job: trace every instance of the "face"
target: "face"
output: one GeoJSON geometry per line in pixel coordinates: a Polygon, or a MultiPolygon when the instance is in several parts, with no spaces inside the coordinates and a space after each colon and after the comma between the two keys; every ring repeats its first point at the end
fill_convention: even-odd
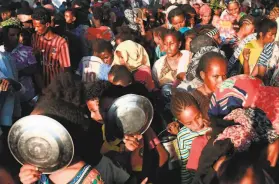
{"type": "Polygon", "coordinates": [[[203,117],[202,114],[197,107],[193,106],[188,106],[190,107],[186,107],[182,113],[177,117],[178,121],[186,127],[190,129],[192,131],[196,132],[201,130],[205,128],[206,126],[206,121],[203,117]]]}
{"type": "Polygon", "coordinates": [[[7,20],[7,19],[11,18],[11,12],[4,12],[6,13],[1,13],[1,17],[3,21],[7,20]]]}
{"type": "Polygon", "coordinates": [[[217,34],[213,36],[213,38],[217,43],[219,46],[222,42],[221,37],[220,38],[220,33],[217,33],[217,34]]]}
{"type": "Polygon", "coordinates": [[[35,29],[35,31],[36,31],[38,35],[43,35],[48,32],[49,26],[50,28],[50,23],[42,24],[41,24],[39,20],[33,20],[33,25],[35,29]]]}
{"type": "Polygon", "coordinates": [[[185,27],[185,19],[184,15],[178,15],[180,16],[176,16],[171,19],[171,23],[173,27],[174,27],[176,31],[178,31],[182,28],[185,27]]]}
{"type": "Polygon", "coordinates": [[[211,14],[203,14],[205,15],[201,16],[202,22],[204,24],[209,24],[209,23],[211,19],[211,14]]]}
{"type": "Polygon", "coordinates": [[[108,52],[107,50],[103,51],[105,52],[97,53],[98,57],[102,59],[103,62],[109,65],[111,65],[113,61],[113,56],[112,52],[108,52]]]}
{"type": "Polygon", "coordinates": [[[220,16],[222,11],[222,9],[218,9],[220,8],[214,10],[214,15],[220,16]]]}
{"type": "Polygon", "coordinates": [[[196,14],[189,14],[190,16],[189,22],[191,26],[194,26],[195,24],[195,20],[196,14]]]}
{"type": "Polygon", "coordinates": [[[119,61],[121,65],[125,65],[126,62],[125,61],[122,55],[121,51],[116,51],[116,54],[119,59],[119,61]]]}
{"type": "Polygon", "coordinates": [[[71,24],[75,21],[75,17],[73,15],[71,11],[66,11],[64,15],[66,22],[66,23],[71,24]]]}
{"type": "Polygon", "coordinates": [[[176,36],[170,35],[166,35],[164,39],[164,49],[166,53],[167,57],[172,57],[179,53],[179,49],[181,45],[181,42],[178,41],[175,37],[176,36]]]}
{"type": "Polygon", "coordinates": [[[4,43],[5,48],[9,50],[7,51],[12,51],[18,44],[19,43],[20,31],[19,29],[11,28],[10,27],[8,31],[8,35],[7,39],[3,39],[5,40],[4,43]]]}
{"type": "Polygon", "coordinates": [[[267,17],[271,20],[275,20],[274,21],[276,20],[276,16],[274,12],[271,11],[269,16],[267,17]]]}
{"type": "Polygon", "coordinates": [[[108,77],[108,81],[113,84],[114,76],[115,75],[109,74],[108,77]]]}
{"type": "Polygon", "coordinates": [[[185,50],[191,51],[190,50],[191,42],[193,38],[191,37],[187,37],[185,41],[185,50]]]}
{"type": "Polygon", "coordinates": [[[116,39],[115,43],[116,41],[116,46],[117,46],[123,41],[120,39],[116,39]]]}
{"type": "Polygon", "coordinates": [[[276,36],[277,30],[276,28],[272,28],[274,29],[270,29],[264,36],[261,37],[263,37],[263,41],[264,45],[270,43],[274,42],[276,36]]]}
{"type": "Polygon", "coordinates": [[[217,58],[212,58],[209,65],[206,70],[207,71],[202,71],[200,74],[207,89],[211,91],[213,93],[221,84],[226,78],[227,70],[227,66],[225,61],[221,59],[217,58]]]}
{"type": "Polygon", "coordinates": [[[96,121],[100,123],[103,123],[103,119],[100,113],[99,108],[99,100],[91,100],[87,101],[87,106],[91,114],[91,118],[96,121]]]}
{"type": "Polygon", "coordinates": [[[244,24],[244,28],[243,26],[245,37],[253,33],[254,33],[255,29],[255,26],[252,24],[244,24]]]}
{"type": "Polygon", "coordinates": [[[200,14],[200,5],[198,4],[194,4],[193,7],[198,15],[200,14]]]}
{"type": "Polygon", "coordinates": [[[239,4],[237,3],[230,3],[227,8],[229,14],[235,17],[238,17],[240,11],[239,4]]]}

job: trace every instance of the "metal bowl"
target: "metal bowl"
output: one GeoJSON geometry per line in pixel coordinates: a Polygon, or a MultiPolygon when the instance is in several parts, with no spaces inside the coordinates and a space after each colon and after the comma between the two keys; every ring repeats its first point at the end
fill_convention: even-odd
{"type": "Polygon", "coordinates": [[[31,115],[22,118],[15,123],[11,128],[8,137],[8,142],[9,148],[12,154],[19,163],[24,164],[30,164],[36,166],[40,172],[47,174],[52,173],[63,168],[67,167],[71,162],[74,155],[74,145],[71,137],[67,130],[58,122],[50,117],[39,115],[31,115]]]}
{"type": "Polygon", "coordinates": [[[145,97],[139,95],[129,94],[123,96],[119,98],[113,103],[108,112],[108,119],[109,123],[115,123],[120,130],[122,130],[124,134],[128,135],[139,134],[143,134],[149,127],[152,121],[153,117],[153,107],[150,101],[145,97]]]}

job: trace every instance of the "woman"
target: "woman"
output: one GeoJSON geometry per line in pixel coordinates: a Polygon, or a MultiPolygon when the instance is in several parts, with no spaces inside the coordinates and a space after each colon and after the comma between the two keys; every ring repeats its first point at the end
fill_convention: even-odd
{"type": "Polygon", "coordinates": [[[182,9],[178,8],[174,8],[176,9],[171,10],[168,15],[168,19],[172,26],[175,30],[181,32],[183,34],[189,30],[190,29],[186,27],[186,18],[184,13],[182,9]]]}
{"type": "Polygon", "coordinates": [[[191,55],[190,52],[185,50],[181,51],[179,50],[181,46],[182,42],[181,41],[181,37],[180,33],[174,30],[170,30],[165,34],[164,41],[164,50],[166,51],[166,55],[157,60],[154,65],[152,71],[153,78],[156,84],[159,88],[163,86],[164,84],[171,83],[173,84],[179,80],[184,80],[178,76],[182,76],[186,74],[187,69],[191,59],[191,55]]]}
{"type": "Polygon", "coordinates": [[[240,64],[242,64],[243,70],[244,71],[240,73],[249,74],[256,76],[259,74],[258,67],[255,67],[262,52],[264,48],[264,46],[270,43],[274,42],[277,31],[277,23],[274,21],[267,19],[263,19],[259,24],[259,26],[257,30],[257,40],[254,40],[248,43],[245,47],[241,55],[239,56],[240,64]]]}
{"type": "Polygon", "coordinates": [[[210,5],[205,5],[207,4],[203,5],[200,9],[200,14],[201,22],[195,26],[198,27],[203,25],[207,25],[211,23],[212,15],[212,11],[210,7],[208,6],[210,5]]]}
{"type": "Polygon", "coordinates": [[[149,57],[144,47],[139,44],[129,40],[122,42],[116,47],[114,55],[114,60],[112,65],[124,65],[128,68],[131,73],[132,71],[135,81],[137,81],[143,83],[148,90],[151,91],[154,89],[154,82],[153,82],[151,73],[149,57]]]}

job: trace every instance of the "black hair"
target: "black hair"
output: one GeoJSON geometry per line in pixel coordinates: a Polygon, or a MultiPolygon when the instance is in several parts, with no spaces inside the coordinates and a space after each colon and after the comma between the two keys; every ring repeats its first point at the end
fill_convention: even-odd
{"type": "Polygon", "coordinates": [[[74,144],[74,153],[75,157],[80,157],[84,161],[89,164],[98,164],[102,156],[98,154],[96,156],[96,149],[95,145],[89,148],[84,143],[89,140],[93,140],[96,139],[96,134],[92,133],[94,132],[92,122],[85,119],[83,111],[81,110],[73,104],[59,99],[49,99],[44,97],[40,99],[35,108],[35,112],[39,112],[38,114],[47,116],[54,119],[64,126],[71,136],[74,144]]]}
{"type": "Polygon", "coordinates": [[[184,90],[177,88],[175,89],[173,89],[172,92],[170,107],[171,111],[173,115],[173,116],[177,118],[183,111],[187,107],[194,106],[199,109],[198,103],[197,102],[195,98],[189,93],[184,90]]]}
{"type": "Polygon", "coordinates": [[[271,20],[266,18],[265,18],[261,20],[257,26],[257,35],[258,33],[257,38],[261,37],[260,36],[260,33],[264,34],[262,35],[265,36],[267,32],[268,32],[272,29],[276,28],[277,30],[277,26],[278,26],[276,22],[276,21],[271,20]]]}
{"type": "Polygon", "coordinates": [[[64,11],[66,12],[67,11],[71,12],[71,13],[75,18],[76,16],[76,9],[72,8],[69,8],[64,11]]]}
{"type": "Polygon", "coordinates": [[[168,15],[168,19],[170,23],[172,22],[172,18],[174,18],[176,16],[181,16],[181,14],[184,18],[185,16],[185,14],[181,8],[174,8],[176,9],[171,10],[168,15]]]}
{"type": "Polygon", "coordinates": [[[265,180],[265,175],[262,169],[259,165],[255,164],[255,161],[253,157],[250,152],[243,152],[239,153],[236,153],[231,157],[223,162],[218,171],[217,176],[220,184],[237,184],[241,182],[241,181],[245,176],[248,170],[248,169],[252,169],[253,174],[254,184],[261,184],[266,183],[265,180]]]}
{"type": "Polygon", "coordinates": [[[94,7],[92,10],[93,14],[93,18],[100,21],[102,24],[104,17],[104,13],[102,8],[100,7],[94,7]]]}
{"type": "Polygon", "coordinates": [[[113,48],[112,44],[108,41],[101,39],[96,39],[98,40],[94,40],[92,47],[94,52],[100,53],[106,51],[113,53],[111,52],[113,52],[113,48]]]}
{"type": "Polygon", "coordinates": [[[162,39],[164,38],[165,34],[166,34],[168,29],[164,27],[160,26],[158,27],[153,29],[153,36],[154,34],[158,36],[162,39]]]}
{"type": "Polygon", "coordinates": [[[121,82],[119,81],[124,81],[124,84],[128,84],[127,85],[133,82],[133,76],[131,72],[130,72],[126,66],[120,65],[113,65],[108,75],[113,75],[114,77],[113,82],[116,83],[121,82]]]}
{"type": "Polygon", "coordinates": [[[50,12],[45,8],[43,7],[39,7],[35,9],[34,10],[34,11],[32,15],[32,19],[35,20],[39,20],[41,24],[51,23],[51,16],[50,12]]]}
{"type": "Polygon", "coordinates": [[[99,81],[96,81],[92,83],[88,83],[84,84],[85,90],[84,97],[85,95],[85,101],[94,100],[95,100],[100,98],[103,92],[104,91],[111,86],[111,83],[107,81],[101,80],[97,80],[99,81]]]}
{"type": "Polygon", "coordinates": [[[242,26],[244,26],[242,25],[249,23],[247,24],[251,24],[255,25],[255,18],[251,15],[244,15],[244,16],[240,18],[239,23],[240,28],[242,26]]]}
{"type": "Polygon", "coordinates": [[[121,28],[121,29],[119,33],[115,36],[115,40],[116,40],[120,39],[122,42],[128,40],[136,41],[134,40],[136,40],[136,36],[135,36],[130,28],[124,26],[122,27],[121,28]]]}
{"type": "Polygon", "coordinates": [[[191,52],[195,54],[196,53],[203,47],[210,46],[217,46],[217,45],[214,40],[210,37],[206,35],[200,35],[196,37],[191,41],[191,43],[190,48],[191,52]]]}
{"type": "Polygon", "coordinates": [[[203,55],[201,58],[196,71],[197,76],[201,81],[202,79],[200,75],[201,70],[202,71],[206,71],[211,62],[213,58],[217,58],[224,61],[224,63],[228,64],[227,63],[227,59],[221,54],[220,53],[211,51],[212,52],[209,52],[203,55]]]}
{"type": "Polygon", "coordinates": [[[4,5],[6,6],[1,6],[0,9],[0,13],[5,13],[13,11],[12,10],[11,5],[4,5]]]}
{"type": "Polygon", "coordinates": [[[77,106],[81,106],[84,100],[83,99],[83,87],[81,82],[74,79],[74,75],[70,72],[63,72],[59,74],[51,81],[51,82],[48,87],[43,90],[43,94],[46,98],[51,99],[59,99],[69,103],[75,104],[77,106]]]}
{"type": "Polygon", "coordinates": [[[180,8],[182,9],[186,16],[188,15],[186,14],[196,14],[196,12],[194,8],[190,5],[188,4],[184,4],[186,5],[182,5],[180,8]]]}
{"type": "Polygon", "coordinates": [[[198,34],[194,29],[192,29],[190,30],[185,33],[184,32],[184,37],[186,41],[186,38],[191,37],[195,38],[198,34]]]}
{"type": "Polygon", "coordinates": [[[26,15],[32,15],[33,14],[33,10],[30,8],[21,8],[17,10],[17,15],[23,14],[26,15]]]}
{"type": "Polygon", "coordinates": [[[169,29],[171,30],[167,30],[164,37],[164,40],[166,36],[171,35],[175,37],[178,41],[178,42],[182,42],[182,37],[181,33],[177,31],[174,29],[169,29]]]}

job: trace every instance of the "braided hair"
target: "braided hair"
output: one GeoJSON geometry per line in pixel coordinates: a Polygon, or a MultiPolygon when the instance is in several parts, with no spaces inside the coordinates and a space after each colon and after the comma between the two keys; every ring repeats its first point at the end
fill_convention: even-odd
{"type": "Polygon", "coordinates": [[[197,102],[195,98],[189,93],[184,90],[180,89],[174,89],[172,92],[171,102],[170,106],[172,114],[177,118],[187,107],[194,106],[198,109],[199,109],[198,103],[197,102]]]}

